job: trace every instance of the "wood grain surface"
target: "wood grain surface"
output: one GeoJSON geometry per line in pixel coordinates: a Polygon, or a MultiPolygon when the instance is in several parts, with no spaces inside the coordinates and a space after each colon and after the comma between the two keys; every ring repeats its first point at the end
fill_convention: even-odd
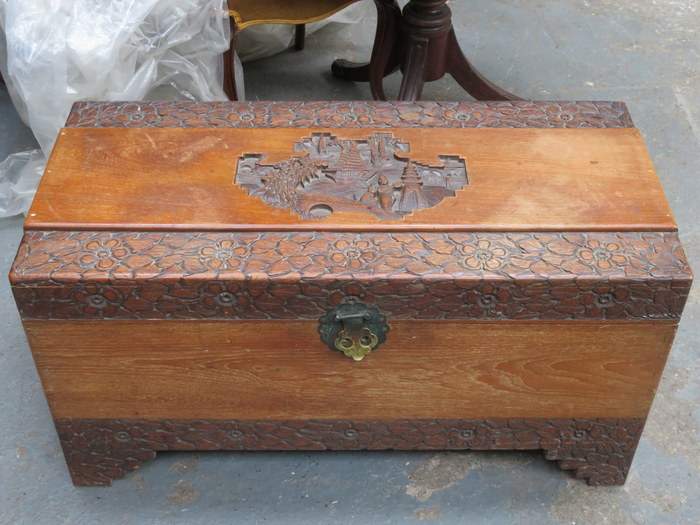
{"type": "Polygon", "coordinates": [[[466,322],[392,321],[387,342],[358,363],[320,343],[314,321],[238,321],[228,322],[174,321],[25,321],[25,328],[54,418],[239,419],[269,420],[320,419],[551,418],[643,418],[647,415],[677,324],[673,322],[466,322]]]}
{"type": "MultiPolygon", "coordinates": [[[[437,155],[458,155],[466,160],[469,184],[434,207],[418,210],[398,220],[377,219],[366,213],[338,212],[323,220],[305,220],[289,210],[271,207],[233,182],[238,158],[245,153],[266,153],[265,163],[279,162],[294,156],[293,143],[322,129],[145,128],[67,128],[62,131],[26,223],[27,229],[212,230],[310,230],[573,231],[669,231],[677,229],[639,133],[636,129],[433,129],[411,128],[395,130],[393,135],[410,144],[409,159],[426,164],[438,164],[437,155]]],[[[341,138],[366,139],[372,128],[331,130],[341,138]]]]}

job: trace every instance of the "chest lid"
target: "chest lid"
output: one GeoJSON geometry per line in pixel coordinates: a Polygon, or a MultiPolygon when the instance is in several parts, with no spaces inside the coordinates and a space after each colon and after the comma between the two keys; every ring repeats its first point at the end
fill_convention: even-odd
{"type": "Polygon", "coordinates": [[[14,294],[23,319],[314,319],[355,297],[392,319],[567,320],[674,320],[680,316],[692,279],[668,206],[639,134],[621,103],[484,102],[358,103],[202,103],[180,102],[116,103],[82,102],[75,106],[59,139],[26,222],[26,232],[11,273],[14,294]]]}
{"type": "Polygon", "coordinates": [[[26,229],[52,230],[363,231],[669,231],[677,229],[638,130],[632,127],[623,105],[612,103],[423,103],[419,104],[361,103],[206,103],[78,104],[58,140],[26,223],[26,229]]]}

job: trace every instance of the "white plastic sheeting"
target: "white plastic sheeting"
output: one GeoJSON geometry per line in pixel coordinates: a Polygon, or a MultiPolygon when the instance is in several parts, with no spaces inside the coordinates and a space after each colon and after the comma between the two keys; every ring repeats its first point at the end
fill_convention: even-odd
{"type": "Polygon", "coordinates": [[[165,86],[171,90],[170,97],[210,100],[226,99],[222,90],[221,55],[229,46],[229,28],[224,13],[225,0],[28,0],[6,0],[2,18],[7,45],[7,71],[2,74],[12,87],[11,96],[22,118],[31,127],[44,153],[49,152],[73,102],[83,99],[102,100],[137,100],[150,98],[156,88],[165,86]]]}
{"type": "Polygon", "coordinates": [[[6,46],[1,69],[14,105],[24,122],[29,125],[41,149],[11,155],[0,164],[0,216],[10,216],[27,210],[43,173],[47,158],[74,102],[78,100],[136,100],[154,97],[220,100],[224,98],[220,58],[229,44],[229,27],[222,10],[226,0],[99,0],[8,0],[0,5],[0,19],[5,37],[0,44],[6,46]]]}
{"type": "Polygon", "coordinates": [[[40,150],[32,150],[13,154],[0,163],[0,216],[12,216],[25,212],[28,208],[35,193],[45,166],[45,159],[40,150]]]}
{"type": "Polygon", "coordinates": [[[23,120],[30,126],[41,148],[32,154],[22,152],[0,164],[0,216],[7,216],[26,211],[48,155],[73,103],[78,100],[136,100],[154,98],[210,100],[222,100],[226,98],[222,90],[221,55],[229,46],[229,25],[224,13],[225,0],[7,0],[0,3],[0,23],[6,38],[0,38],[1,69],[13,102],[23,120]]]}
{"type": "MultiPolygon", "coordinates": [[[[21,117],[31,128],[41,149],[12,155],[0,164],[0,217],[27,212],[49,154],[74,102],[80,100],[135,100],[162,99],[227,100],[222,88],[222,54],[229,47],[230,33],[224,0],[0,0],[0,68],[12,100],[21,117]]],[[[289,47],[293,37],[293,26],[271,25],[250,27],[239,35],[238,49],[249,60],[271,55],[289,47]]],[[[308,25],[307,34],[330,22],[355,23],[371,8],[371,0],[364,0],[323,21],[308,25]]],[[[236,55],[238,92],[243,94],[243,71],[236,55]]]]}

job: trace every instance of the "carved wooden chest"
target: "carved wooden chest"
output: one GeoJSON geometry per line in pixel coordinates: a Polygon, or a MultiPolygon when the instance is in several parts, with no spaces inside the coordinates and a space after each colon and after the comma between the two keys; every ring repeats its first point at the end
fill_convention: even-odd
{"type": "Polygon", "coordinates": [[[664,195],[641,139],[622,103],[124,103],[77,103],[58,141],[29,215],[11,277],[13,291],[75,485],[107,485],[162,450],[471,449],[538,449],[592,484],[623,484],[670,348],[692,278],[664,195]]]}

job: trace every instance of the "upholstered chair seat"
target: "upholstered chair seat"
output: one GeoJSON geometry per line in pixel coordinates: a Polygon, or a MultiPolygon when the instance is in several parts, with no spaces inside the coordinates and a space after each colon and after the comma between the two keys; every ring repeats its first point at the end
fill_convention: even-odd
{"type": "Polygon", "coordinates": [[[304,44],[305,24],[324,19],[360,0],[228,0],[229,18],[231,29],[231,46],[224,56],[224,91],[231,100],[238,100],[236,86],[235,69],[232,62],[235,50],[238,33],[248,27],[259,24],[291,24],[296,26],[295,49],[302,49],[304,44]]]}

